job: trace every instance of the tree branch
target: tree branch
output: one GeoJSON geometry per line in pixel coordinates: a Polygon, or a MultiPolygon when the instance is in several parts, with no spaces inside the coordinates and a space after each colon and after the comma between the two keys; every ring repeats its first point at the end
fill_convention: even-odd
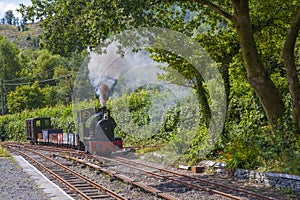
{"type": "MultiPolygon", "coordinates": [[[[191,0],[193,1],[209,7],[215,11],[215,12],[228,19],[231,21],[233,21],[233,16],[223,10],[218,6],[207,0],[191,0]]],[[[158,4],[164,2],[163,0],[156,0],[158,1],[151,2],[150,5],[152,6],[156,4],[158,4]]],[[[170,1],[166,1],[168,2],[172,2],[172,0],[170,1]]]]}
{"type": "Polygon", "coordinates": [[[293,22],[292,23],[288,32],[286,41],[284,47],[283,51],[290,51],[288,52],[290,55],[294,55],[294,49],[295,45],[299,30],[300,30],[300,9],[299,9],[296,16],[295,17],[293,22]]]}
{"type": "Polygon", "coordinates": [[[298,34],[299,34],[300,26],[300,10],[299,8],[297,14],[292,23],[288,32],[285,43],[284,44],[282,56],[284,61],[285,68],[287,73],[287,77],[289,85],[289,88],[290,94],[292,98],[292,112],[293,118],[297,126],[299,132],[300,130],[300,84],[299,80],[296,66],[295,61],[295,46],[298,34]]]}
{"type": "Polygon", "coordinates": [[[215,11],[217,13],[231,21],[233,21],[233,16],[223,10],[218,6],[207,0],[194,0],[194,2],[201,3],[199,4],[205,5],[209,7],[215,11]]]}

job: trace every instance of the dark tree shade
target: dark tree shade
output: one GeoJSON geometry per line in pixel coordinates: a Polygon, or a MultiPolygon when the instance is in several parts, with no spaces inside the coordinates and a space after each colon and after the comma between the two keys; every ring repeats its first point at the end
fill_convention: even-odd
{"type": "Polygon", "coordinates": [[[7,10],[9,11],[6,11],[5,15],[6,23],[10,25],[12,25],[14,20],[14,15],[12,10],[7,10]]]}

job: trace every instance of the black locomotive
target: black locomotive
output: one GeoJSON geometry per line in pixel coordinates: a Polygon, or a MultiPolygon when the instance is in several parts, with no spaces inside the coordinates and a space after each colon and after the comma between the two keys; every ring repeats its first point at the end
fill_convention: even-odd
{"type": "Polygon", "coordinates": [[[110,110],[105,107],[93,111],[93,109],[87,109],[79,111],[80,113],[78,114],[79,118],[78,127],[81,133],[83,142],[86,146],[86,150],[92,153],[98,154],[109,153],[117,150],[123,148],[123,143],[121,138],[116,138],[114,131],[117,125],[115,121],[110,114],[110,110]]]}

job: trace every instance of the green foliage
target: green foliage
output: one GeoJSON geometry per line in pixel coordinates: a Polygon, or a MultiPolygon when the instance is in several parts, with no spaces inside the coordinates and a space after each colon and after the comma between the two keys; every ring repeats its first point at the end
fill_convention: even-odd
{"type": "MultiPolygon", "coordinates": [[[[250,169],[257,169],[265,171],[270,171],[296,174],[300,175],[300,167],[299,169],[300,159],[299,136],[291,132],[282,131],[289,128],[284,126],[283,130],[277,130],[274,132],[271,131],[263,115],[260,114],[258,110],[247,109],[251,111],[241,117],[239,124],[231,124],[227,126],[228,131],[230,135],[227,141],[226,146],[222,155],[226,160],[227,166],[229,168],[237,168],[235,167],[250,169]]],[[[285,125],[289,127],[292,123],[290,118],[286,116],[285,120],[290,122],[285,125]]]]}
{"type": "Polygon", "coordinates": [[[13,44],[8,41],[5,37],[1,36],[0,37],[0,67],[1,65],[0,72],[0,79],[5,81],[6,80],[10,80],[18,77],[17,74],[20,70],[21,67],[20,62],[18,56],[20,50],[13,44]]]}
{"type": "Polygon", "coordinates": [[[7,96],[7,107],[9,112],[12,113],[16,113],[21,112],[24,110],[31,110],[37,108],[41,108],[49,106],[55,106],[59,101],[58,93],[56,88],[54,87],[50,87],[49,85],[43,88],[40,88],[39,83],[38,85],[36,81],[33,85],[29,86],[30,85],[19,86],[13,91],[10,92],[7,96]]]}
{"type": "Polygon", "coordinates": [[[171,132],[175,131],[178,126],[179,126],[180,120],[180,113],[181,111],[179,106],[177,104],[176,106],[166,109],[164,113],[163,114],[163,119],[165,120],[163,124],[163,127],[162,132],[171,132]]]}
{"type": "MultiPolygon", "coordinates": [[[[208,152],[207,148],[211,148],[208,143],[209,139],[208,138],[208,131],[206,127],[204,126],[198,129],[196,133],[192,143],[187,150],[184,155],[179,158],[179,161],[193,165],[193,164],[197,163],[201,160],[205,159],[208,152]]],[[[188,133],[192,131],[187,131],[187,134],[190,134],[188,133]]]]}
{"type": "Polygon", "coordinates": [[[157,127],[157,121],[151,116],[152,110],[150,113],[151,102],[153,99],[160,98],[159,92],[151,91],[150,92],[141,90],[141,91],[135,92],[129,95],[124,94],[119,98],[113,100],[113,101],[109,102],[108,106],[112,109],[113,116],[118,124],[117,130],[120,134],[120,136],[124,138],[125,142],[131,145],[141,144],[144,142],[149,143],[144,138],[150,138],[159,132],[159,127],[157,127]],[[153,127],[153,123],[155,124],[153,127]]]}
{"type": "MultiPolygon", "coordinates": [[[[249,85],[241,81],[235,80],[233,83],[233,91],[235,94],[229,105],[228,112],[228,118],[224,132],[222,144],[225,145],[218,154],[218,157],[225,160],[228,168],[236,168],[257,169],[265,171],[273,171],[287,173],[300,174],[300,167],[299,169],[300,159],[299,136],[293,132],[295,129],[291,118],[289,114],[286,114],[281,123],[283,126],[271,129],[268,123],[259,100],[251,90],[249,85]]],[[[280,78],[276,80],[278,86],[286,91],[287,84],[285,80],[280,78]]]]}
{"type": "Polygon", "coordinates": [[[158,149],[152,149],[152,151],[156,150],[160,154],[164,155],[167,159],[165,161],[174,162],[180,160],[180,161],[189,162],[189,158],[194,161],[199,159],[199,150],[205,151],[209,144],[204,144],[207,137],[207,131],[204,124],[204,117],[200,115],[198,104],[195,97],[191,96],[181,100],[177,100],[176,102],[170,103],[169,99],[170,97],[168,92],[157,91],[153,90],[140,90],[130,94],[125,94],[118,98],[115,98],[109,102],[108,106],[112,109],[112,114],[118,124],[116,132],[123,138],[125,145],[158,146],[162,147],[158,149]]]}
{"type": "Polygon", "coordinates": [[[1,145],[1,142],[0,145],[0,157],[11,157],[11,156],[8,150],[7,149],[3,149],[1,145]]]}
{"type": "Polygon", "coordinates": [[[150,95],[148,92],[144,91],[139,91],[141,92],[136,92],[129,96],[129,104],[128,108],[130,113],[130,121],[138,126],[148,125],[150,120],[148,113],[149,112],[150,104],[150,95]]]}
{"type": "Polygon", "coordinates": [[[42,106],[43,106],[43,100],[44,100],[42,96],[41,90],[38,85],[39,84],[33,84],[32,86],[28,86],[28,85],[17,87],[15,91],[10,92],[7,96],[8,101],[7,106],[9,111],[13,113],[16,112],[21,112],[22,110],[29,109],[38,108],[42,106]]]}
{"type": "Polygon", "coordinates": [[[23,77],[11,80],[5,85],[16,85],[21,84],[16,89],[8,93],[7,98],[7,106],[9,113],[21,112],[22,110],[40,108],[48,106],[54,106],[57,104],[67,104],[72,101],[72,97],[74,81],[76,74],[76,72],[83,60],[85,55],[84,53],[72,54],[71,58],[64,58],[58,55],[52,55],[48,50],[38,50],[34,51],[30,50],[25,50],[18,57],[21,63],[21,67],[17,74],[23,77]]]}
{"type": "Polygon", "coordinates": [[[170,140],[173,131],[177,129],[178,123],[171,120],[177,118],[179,118],[178,109],[180,108],[175,104],[172,106],[169,101],[170,93],[153,90],[140,90],[128,95],[126,94],[109,102],[108,106],[112,109],[112,114],[118,124],[117,131],[128,145],[143,145],[160,144],[170,140]]]}
{"type": "MultiPolygon", "coordinates": [[[[164,63],[168,63],[168,67],[160,67],[167,72],[158,76],[159,79],[167,81],[167,82],[192,88],[197,92],[198,98],[199,103],[207,125],[209,124],[211,116],[211,109],[208,102],[209,98],[208,92],[201,73],[200,73],[197,67],[198,66],[194,66],[181,57],[175,55],[166,51],[155,49],[156,50],[150,50],[152,53],[151,57],[156,61],[164,63]]],[[[207,65],[207,63],[203,63],[203,67],[207,65]]]]}

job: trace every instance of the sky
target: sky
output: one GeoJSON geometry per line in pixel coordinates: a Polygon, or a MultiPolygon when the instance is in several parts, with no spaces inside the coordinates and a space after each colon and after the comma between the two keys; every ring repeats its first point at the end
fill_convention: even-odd
{"type": "Polygon", "coordinates": [[[29,5],[31,4],[31,1],[29,0],[0,0],[0,18],[4,18],[5,14],[6,11],[11,10],[12,10],[15,17],[19,17],[20,19],[21,15],[20,13],[17,13],[16,9],[19,8],[19,4],[24,3],[22,4],[29,5]]]}

